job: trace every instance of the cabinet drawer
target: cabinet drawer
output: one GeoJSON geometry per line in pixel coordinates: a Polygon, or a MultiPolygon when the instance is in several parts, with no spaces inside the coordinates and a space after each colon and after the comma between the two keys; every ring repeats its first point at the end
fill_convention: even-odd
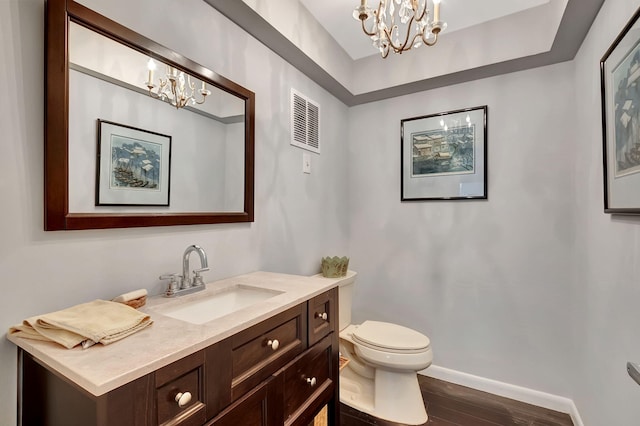
{"type": "Polygon", "coordinates": [[[284,418],[287,423],[291,422],[291,415],[296,417],[309,405],[308,401],[315,399],[321,394],[326,392],[330,387],[335,386],[334,381],[332,364],[332,335],[329,335],[302,355],[283,370],[284,394],[284,418]]]}
{"type": "Polygon", "coordinates": [[[204,401],[204,353],[200,351],[181,360],[173,363],[155,372],[156,402],[156,425],[202,425],[206,419],[206,407],[204,401]],[[179,394],[183,394],[182,407],[176,399],[179,394]]]}
{"type": "Polygon", "coordinates": [[[333,329],[338,327],[338,305],[337,288],[334,288],[309,300],[308,316],[309,332],[309,347],[330,333],[333,329]]]}
{"type": "Polygon", "coordinates": [[[307,315],[306,302],[256,325],[232,337],[232,401],[247,392],[305,350],[307,346],[307,315]]]}

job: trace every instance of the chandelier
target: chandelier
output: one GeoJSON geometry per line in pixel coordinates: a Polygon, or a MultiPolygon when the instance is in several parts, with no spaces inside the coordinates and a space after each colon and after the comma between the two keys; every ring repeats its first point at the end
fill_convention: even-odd
{"type": "Polygon", "coordinates": [[[148,81],[144,83],[148,89],[150,96],[167,102],[179,109],[189,105],[203,104],[207,96],[212,93],[206,88],[206,83],[203,81],[200,89],[196,91],[195,87],[195,83],[191,81],[191,76],[187,74],[185,79],[185,73],[171,66],[167,66],[165,78],[160,77],[158,87],[153,82],[153,76],[156,69],[156,65],[152,58],[147,62],[148,74],[148,81]],[[196,100],[196,94],[201,95],[201,100],[196,100]]]}
{"type": "Polygon", "coordinates": [[[428,7],[428,0],[381,0],[376,10],[367,7],[366,0],[361,0],[361,4],[353,12],[354,19],[361,21],[363,32],[372,39],[374,47],[378,49],[382,57],[386,58],[392,49],[395,53],[400,54],[413,48],[417,48],[424,44],[428,46],[434,46],[438,39],[438,34],[446,28],[446,23],[440,21],[440,6],[441,0],[433,0],[433,20],[429,20],[430,11],[428,7]],[[366,22],[369,18],[373,18],[368,30],[366,22]]]}

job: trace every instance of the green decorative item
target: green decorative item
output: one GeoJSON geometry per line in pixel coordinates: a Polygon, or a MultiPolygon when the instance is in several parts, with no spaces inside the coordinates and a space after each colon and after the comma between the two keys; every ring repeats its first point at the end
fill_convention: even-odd
{"type": "Polygon", "coordinates": [[[346,275],[348,268],[349,258],[345,256],[343,257],[333,256],[335,257],[323,257],[321,264],[322,275],[325,277],[332,278],[342,277],[346,275]]]}

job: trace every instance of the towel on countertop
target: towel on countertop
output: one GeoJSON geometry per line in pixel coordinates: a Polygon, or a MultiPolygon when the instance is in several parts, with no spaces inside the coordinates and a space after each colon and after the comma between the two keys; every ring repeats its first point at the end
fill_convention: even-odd
{"type": "Polygon", "coordinates": [[[84,347],[88,347],[96,343],[109,344],[128,336],[147,327],[152,324],[150,316],[122,303],[100,300],[96,300],[88,303],[81,304],[62,310],[29,318],[9,329],[9,334],[29,339],[52,341],[70,349],[80,344],[84,347]]]}

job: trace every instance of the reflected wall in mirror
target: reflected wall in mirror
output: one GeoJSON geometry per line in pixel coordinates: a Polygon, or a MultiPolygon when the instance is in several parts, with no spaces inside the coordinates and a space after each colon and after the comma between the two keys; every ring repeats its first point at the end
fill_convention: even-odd
{"type": "Polygon", "coordinates": [[[47,80],[45,166],[45,230],[106,228],[237,222],[253,222],[254,136],[254,93],[158,44],[70,0],[47,0],[47,80]],[[98,123],[106,121],[121,124],[123,129],[132,128],[170,136],[171,148],[163,160],[145,151],[146,142],[133,139],[105,148],[104,144],[111,139],[102,137],[103,146],[98,153],[98,123]],[[112,191],[127,191],[139,198],[159,190],[158,181],[169,185],[170,203],[160,206],[137,206],[103,205],[97,201],[98,179],[112,191]],[[170,176],[157,177],[160,162],[171,163],[170,176]],[[112,174],[105,178],[104,170],[112,174]]]}

